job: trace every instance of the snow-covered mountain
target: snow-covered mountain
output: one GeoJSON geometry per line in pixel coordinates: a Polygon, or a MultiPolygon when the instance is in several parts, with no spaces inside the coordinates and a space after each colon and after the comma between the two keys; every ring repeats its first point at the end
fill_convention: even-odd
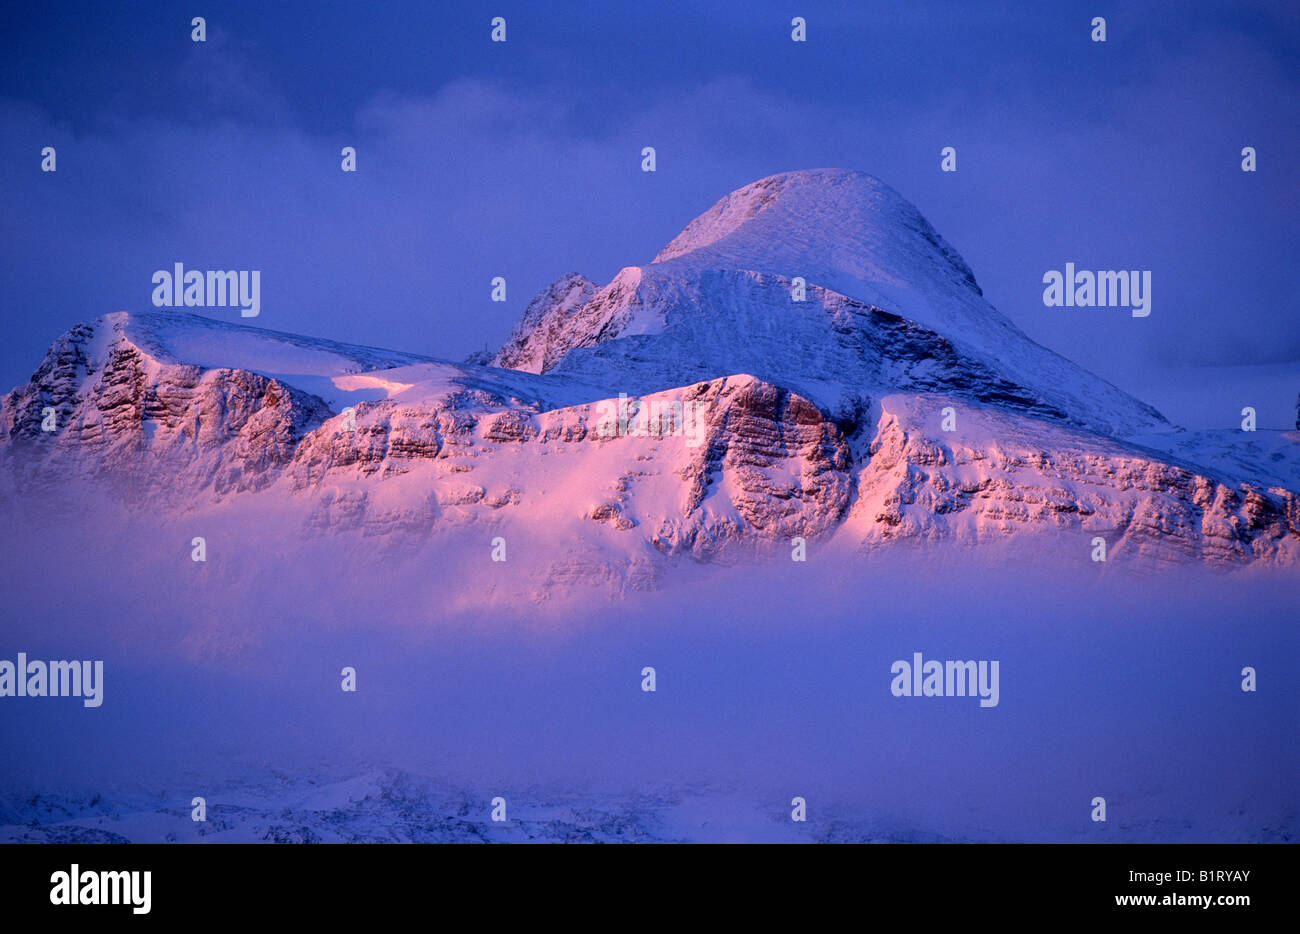
{"type": "Polygon", "coordinates": [[[542,291],[488,365],[349,346],[176,313],[113,313],[73,328],[56,340],[30,380],[0,400],[0,497],[14,497],[57,476],[115,486],[136,504],[165,514],[193,514],[236,503],[289,514],[307,534],[421,535],[468,527],[546,539],[553,580],[595,569],[632,587],[651,586],[672,555],[716,560],[789,546],[794,537],[861,550],[898,542],[987,544],[1007,540],[1080,555],[1100,535],[1113,555],[1165,560],[1300,563],[1300,445],[1291,433],[1186,433],[1167,423],[1158,412],[1034,342],[986,302],[965,262],[900,195],[868,175],[818,169],[769,177],[733,192],[689,224],[649,265],[625,268],[603,288],[573,273],[542,291]]]}
{"type": "Polygon", "coordinates": [[[899,194],[868,175],[840,170],[819,170],[771,176],[732,193],[692,222],[647,266],[625,268],[602,289],[573,274],[560,279],[536,300],[492,363],[535,372],[551,372],[630,386],[628,391],[643,394],[718,376],[744,372],[789,387],[836,417],[853,417],[865,396],[892,391],[939,391],[1113,434],[1125,434],[1165,424],[1159,413],[1035,343],[986,302],[967,264],[899,194]],[[791,298],[795,276],[808,283],[804,302],[791,298]]]}

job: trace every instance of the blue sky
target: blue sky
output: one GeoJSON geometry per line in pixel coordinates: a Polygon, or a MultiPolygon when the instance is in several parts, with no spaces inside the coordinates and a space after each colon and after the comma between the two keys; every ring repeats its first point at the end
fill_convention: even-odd
{"type": "Polygon", "coordinates": [[[454,358],[500,341],[533,294],[567,271],[605,282],[623,266],[646,262],[691,219],[729,191],[766,174],[833,165],[872,172],[910,198],[967,260],[990,301],[1033,337],[1191,425],[1236,426],[1243,404],[1257,407],[1262,428],[1290,426],[1300,385],[1300,173],[1300,9],[1293,3],[1095,3],[703,4],[570,3],[255,5],[207,4],[49,4],[0,12],[0,194],[4,231],[0,385],[25,380],[53,338],[72,324],[117,309],[149,310],[152,272],[180,261],[192,268],[262,269],[261,326],[454,358]],[[1152,269],[1152,316],[1134,320],[1122,309],[1044,308],[1041,275],[1070,261],[1079,267],[1152,269]],[[508,43],[488,42],[490,18],[507,17],[508,43]],[[341,146],[357,146],[359,172],[340,172],[341,146]],[[808,43],[789,41],[791,15],[808,19],[808,43]],[[58,172],[39,172],[40,148],[57,147],[58,172]],[[489,280],[506,276],[509,301],[489,302],[489,280]],[[191,16],[207,17],[208,42],[190,42],[191,16]],[[643,145],[657,147],[658,172],[638,170],[643,145]],[[1107,43],[1090,42],[1090,19],[1108,17],[1107,43]],[[939,150],[957,148],[958,172],[939,172],[939,150]],[[1259,172],[1240,172],[1240,149],[1257,148],[1259,172]]]}

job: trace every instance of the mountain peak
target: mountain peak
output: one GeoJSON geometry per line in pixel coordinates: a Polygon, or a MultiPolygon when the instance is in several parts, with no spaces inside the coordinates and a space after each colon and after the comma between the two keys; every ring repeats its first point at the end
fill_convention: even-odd
{"type": "Polygon", "coordinates": [[[957,289],[982,294],[966,261],[935,232],[917,208],[881,180],[857,170],[827,168],[781,173],[757,180],[728,194],[692,221],[655,257],[654,264],[680,260],[725,268],[740,268],[796,275],[867,301],[889,300],[879,286],[920,280],[947,282],[957,289]]]}
{"type": "Polygon", "coordinates": [[[771,175],[734,190],[686,225],[649,265],[625,268],[603,289],[577,275],[564,277],[536,298],[493,361],[496,366],[563,375],[644,394],[745,371],[792,390],[839,417],[852,417],[866,398],[897,389],[952,392],[1110,433],[1125,434],[1164,426],[1159,413],[1035,343],[985,299],[966,263],[910,202],[885,183],[863,172],[841,169],[816,169],[771,175]]]}

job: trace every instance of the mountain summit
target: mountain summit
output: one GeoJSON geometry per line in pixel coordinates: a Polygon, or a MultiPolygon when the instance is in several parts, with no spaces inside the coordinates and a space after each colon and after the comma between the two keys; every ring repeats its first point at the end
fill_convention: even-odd
{"type": "Polygon", "coordinates": [[[1104,542],[1112,559],[1300,563],[1300,448],[1287,433],[1179,432],[1153,409],[1034,342],[986,302],[969,267],[910,204],[881,181],[854,171],[817,170],[771,176],[734,191],[695,219],[647,265],[625,267],[603,288],[572,272],[535,297],[505,344],[483,365],[334,343],[177,313],[114,313],[77,326],[57,339],[29,381],[0,399],[0,505],[8,509],[52,481],[111,486],[160,523],[244,510],[262,535],[398,537],[510,542],[512,566],[532,554],[545,588],[578,582],[652,588],[679,555],[705,560],[787,553],[794,541],[856,553],[909,541],[931,547],[1012,543],[1078,560],[1104,542]]]}
{"type": "Polygon", "coordinates": [[[732,192],[691,222],[649,265],[625,268],[603,289],[574,274],[560,279],[535,300],[492,362],[496,365],[620,385],[639,395],[742,371],[798,391],[839,418],[851,418],[866,397],[889,391],[941,391],[1114,435],[1128,435],[1168,427],[1158,412],[1036,343],[986,301],[969,267],[910,203],[881,181],[859,172],[827,169],[773,175],[732,192]]]}

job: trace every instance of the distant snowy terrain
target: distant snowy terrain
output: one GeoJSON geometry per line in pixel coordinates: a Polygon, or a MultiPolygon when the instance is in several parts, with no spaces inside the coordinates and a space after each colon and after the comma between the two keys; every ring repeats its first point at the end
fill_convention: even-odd
{"type": "MultiPolygon", "coordinates": [[[[559,791],[532,790],[518,797],[505,822],[493,822],[480,793],[409,773],[387,770],[334,781],[286,773],[255,783],[247,780],[223,794],[202,823],[190,820],[188,808],[137,793],[111,803],[102,795],[71,798],[44,794],[0,806],[0,843],[764,843],[1016,843],[1025,839],[974,825],[944,832],[896,823],[845,806],[824,808],[813,822],[792,823],[784,801],[762,801],[734,791],[700,788],[666,789],[619,796],[578,787],[559,791]]],[[[1168,843],[1177,842],[1290,843],[1299,829],[1294,812],[1276,827],[1257,827],[1245,813],[1204,816],[1195,820],[1166,818],[1128,819],[1111,828],[1079,827],[1064,838],[1044,834],[1033,842],[1093,842],[1168,843]]],[[[1138,798],[1128,803],[1148,810],[1152,803],[1138,798]]]]}

